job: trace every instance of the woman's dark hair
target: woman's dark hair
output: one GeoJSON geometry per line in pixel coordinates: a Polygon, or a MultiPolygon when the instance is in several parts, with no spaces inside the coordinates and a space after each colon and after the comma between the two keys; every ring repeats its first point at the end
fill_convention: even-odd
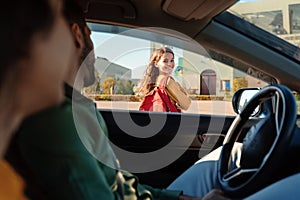
{"type": "Polygon", "coordinates": [[[52,8],[50,0],[16,0],[12,1],[5,1],[1,2],[1,8],[0,21],[2,28],[0,32],[1,55],[0,64],[0,86],[7,73],[14,70],[14,65],[22,58],[29,56],[29,51],[33,37],[38,33],[43,33],[47,34],[51,28],[53,24],[54,20],[53,8],[52,8]]]}
{"type": "Polygon", "coordinates": [[[165,53],[172,53],[174,58],[174,54],[173,52],[170,48],[166,47],[162,47],[160,48],[155,50],[152,54],[150,58],[150,60],[145,73],[144,77],[141,82],[139,91],[139,95],[144,96],[156,86],[156,80],[159,74],[159,69],[156,67],[155,66],[156,64],[165,53]]]}

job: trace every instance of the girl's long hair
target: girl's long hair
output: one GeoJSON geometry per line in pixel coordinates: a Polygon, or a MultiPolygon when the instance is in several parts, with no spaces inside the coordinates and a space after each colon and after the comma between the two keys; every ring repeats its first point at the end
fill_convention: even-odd
{"type": "Polygon", "coordinates": [[[162,56],[163,54],[167,53],[171,53],[173,56],[174,58],[174,54],[173,52],[170,48],[166,47],[161,47],[163,48],[156,49],[153,53],[151,57],[143,78],[140,83],[139,95],[142,96],[144,96],[153,89],[155,88],[156,84],[156,80],[159,74],[159,69],[155,66],[162,56]]]}

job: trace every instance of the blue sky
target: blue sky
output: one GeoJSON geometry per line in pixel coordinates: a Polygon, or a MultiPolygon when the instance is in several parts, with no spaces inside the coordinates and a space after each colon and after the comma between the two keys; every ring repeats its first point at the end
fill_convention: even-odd
{"type": "Polygon", "coordinates": [[[106,58],[110,61],[123,66],[131,69],[139,67],[142,65],[147,65],[147,61],[149,60],[150,54],[150,42],[143,40],[135,38],[135,39],[129,37],[125,37],[120,35],[115,35],[102,33],[98,33],[92,32],[91,38],[94,44],[95,50],[95,55],[98,57],[102,57],[106,58]]]}
{"type": "MultiPolygon", "coordinates": [[[[91,38],[94,44],[95,50],[95,55],[98,57],[102,57],[106,58],[110,61],[128,68],[138,71],[136,76],[140,76],[142,68],[143,68],[147,65],[150,55],[150,42],[148,41],[135,39],[134,41],[129,38],[125,38],[119,35],[113,35],[109,34],[92,32],[91,38]]],[[[241,0],[237,3],[244,3],[256,1],[261,1],[259,0],[241,0]]],[[[178,53],[175,56],[175,62],[177,62],[178,57],[180,57],[182,53],[178,53]]]]}
{"type": "MultiPolygon", "coordinates": [[[[95,52],[96,57],[103,57],[109,60],[109,61],[131,69],[132,69],[132,74],[133,78],[140,78],[144,72],[150,58],[150,48],[151,46],[149,41],[144,40],[136,38],[126,37],[126,36],[103,33],[92,32],[91,38],[93,42],[94,46],[95,52]]],[[[178,63],[178,58],[182,56],[182,51],[176,48],[172,48],[175,54],[175,65],[179,64],[178,63]]]]}

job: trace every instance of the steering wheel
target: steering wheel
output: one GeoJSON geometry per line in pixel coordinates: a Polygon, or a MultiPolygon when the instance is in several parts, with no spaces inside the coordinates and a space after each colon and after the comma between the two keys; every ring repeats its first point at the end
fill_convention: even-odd
{"type": "Polygon", "coordinates": [[[278,174],[283,168],[284,160],[290,148],[292,139],[296,131],[296,120],[297,112],[295,98],[289,89],[283,85],[271,85],[260,90],[245,106],[239,115],[237,115],[226,135],[218,164],[218,180],[223,191],[229,196],[235,198],[242,198],[254,193],[260,189],[281,178],[278,174]],[[252,136],[248,138],[248,141],[243,142],[243,146],[240,165],[233,169],[230,165],[231,152],[234,144],[237,140],[244,126],[257,106],[263,103],[269,104],[268,111],[264,119],[258,122],[256,126],[252,131],[252,136]]]}

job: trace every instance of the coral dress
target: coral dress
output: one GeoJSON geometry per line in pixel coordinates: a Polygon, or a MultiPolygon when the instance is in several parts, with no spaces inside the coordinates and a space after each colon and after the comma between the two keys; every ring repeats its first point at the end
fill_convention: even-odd
{"type": "Polygon", "coordinates": [[[169,96],[165,89],[166,82],[169,77],[170,76],[167,76],[161,80],[159,86],[157,86],[148,93],[147,93],[142,102],[139,108],[139,110],[149,111],[162,112],[181,112],[181,110],[176,107],[175,102],[172,101],[169,96]]]}

